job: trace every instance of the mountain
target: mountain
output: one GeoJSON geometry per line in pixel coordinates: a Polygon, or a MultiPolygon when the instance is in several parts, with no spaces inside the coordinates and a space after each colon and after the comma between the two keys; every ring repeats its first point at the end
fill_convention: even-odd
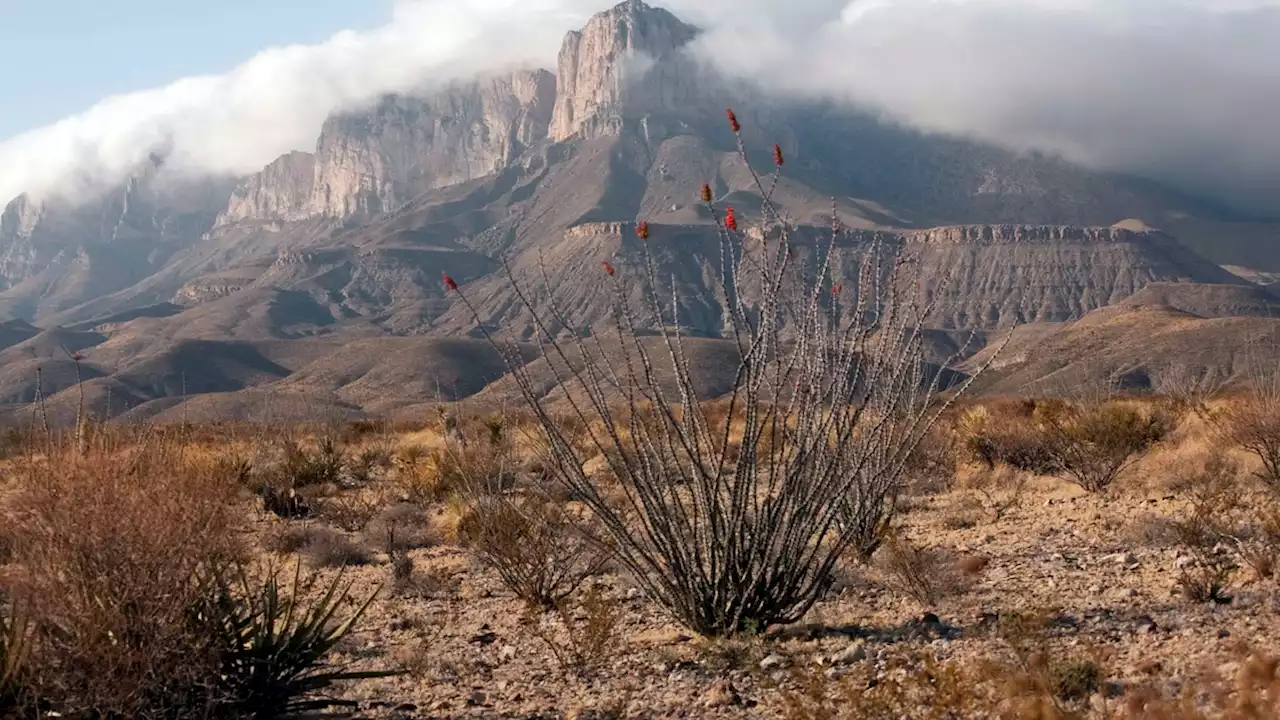
{"type": "MultiPolygon", "coordinates": [[[[476,321],[439,283],[443,270],[461,282],[486,325],[530,340],[533,310],[545,314],[552,296],[575,327],[607,325],[599,262],[607,259],[628,279],[641,267],[635,222],[648,220],[658,276],[675,285],[682,325],[714,348],[725,327],[715,226],[695,195],[708,182],[718,205],[733,204],[751,242],[757,241],[762,199],[724,118],[727,105],[737,108],[753,164],[771,168],[774,141],[788,158],[773,201],[794,223],[797,252],[812,255],[829,241],[832,208],[848,231],[839,240],[836,271],[850,276],[862,252],[878,243],[899,247],[918,261],[920,287],[938,302],[928,325],[940,352],[971,331],[994,339],[1019,322],[1018,338],[1058,331],[1107,308],[1177,307],[1200,318],[1270,312],[1272,295],[1251,281],[1280,268],[1280,229],[1141,178],[1095,172],[1043,154],[1014,152],[968,139],[923,133],[844,104],[791,97],[717,75],[694,51],[700,30],[665,10],[627,0],[566,35],[555,70],[523,69],[426,87],[333,115],[322,125],[313,150],[287,153],[250,177],[227,179],[174,178],[157,162],[142,168],[125,185],[79,201],[15,199],[0,216],[0,320],[11,319],[15,347],[44,328],[92,334],[81,371],[93,374],[95,391],[138,418],[180,411],[240,412],[267,397],[315,393],[329,413],[382,413],[441,398],[480,397],[495,368],[477,343],[476,321]],[[548,284],[528,308],[515,297],[503,263],[525,286],[548,284]]],[[[30,357],[0,382],[0,400],[20,404],[32,398],[30,357]]],[[[65,369],[58,369],[45,394],[67,392],[65,369]]]]}

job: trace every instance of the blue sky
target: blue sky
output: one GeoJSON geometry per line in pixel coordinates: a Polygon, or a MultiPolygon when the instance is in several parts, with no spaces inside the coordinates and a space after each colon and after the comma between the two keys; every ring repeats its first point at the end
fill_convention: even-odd
{"type": "Polygon", "coordinates": [[[319,42],[344,29],[366,30],[386,23],[390,16],[391,0],[95,0],[0,0],[0,28],[4,29],[0,55],[0,139],[56,121],[92,106],[105,96],[157,87],[184,77],[225,71],[269,46],[319,42]]]}

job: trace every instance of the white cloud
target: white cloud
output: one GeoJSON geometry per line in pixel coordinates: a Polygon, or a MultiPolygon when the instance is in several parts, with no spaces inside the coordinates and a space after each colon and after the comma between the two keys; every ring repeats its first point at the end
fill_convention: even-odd
{"type": "MultiPolygon", "coordinates": [[[[1099,167],[1140,172],[1280,208],[1280,145],[1274,128],[1280,102],[1280,0],[757,0],[669,0],[661,4],[710,30],[701,46],[723,69],[803,92],[844,97],[868,104],[927,129],[967,134],[1018,147],[1041,147],[1099,167]]],[[[325,115],[387,93],[507,65],[530,63],[552,66],[562,35],[601,8],[601,0],[402,0],[388,26],[368,33],[341,33],[322,45],[270,49],[222,76],[187,79],[153,91],[111,98],[79,116],[0,143],[0,199],[28,190],[74,189],[117,180],[157,145],[172,146],[172,163],[181,168],[224,173],[250,173],[285,151],[310,148],[325,115]]]]}

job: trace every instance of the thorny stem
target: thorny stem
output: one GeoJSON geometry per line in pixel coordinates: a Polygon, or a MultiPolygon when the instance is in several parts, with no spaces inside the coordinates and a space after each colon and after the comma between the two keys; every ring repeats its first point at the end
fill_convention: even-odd
{"type": "MultiPolygon", "coordinates": [[[[677,287],[663,290],[649,239],[641,237],[638,289],[643,310],[653,316],[657,342],[645,342],[633,303],[634,284],[610,272],[613,338],[579,332],[555,300],[545,265],[539,257],[547,310],[540,312],[508,261],[502,260],[518,300],[530,310],[537,341],[579,436],[553,414],[513,338],[498,342],[464,291],[456,292],[487,340],[499,350],[545,438],[545,459],[552,475],[596,515],[622,563],[654,600],[694,631],[715,636],[799,620],[829,586],[837,560],[850,548],[867,555],[878,544],[909,458],[938,419],[977,375],[944,389],[948,368],[967,348],[933,370],[924,363],[924,323],[935,304],[918,302],[914,260],[878,236],[871,243],[853,243],[843,230],[833,198],[829,242],[811,244],[796,236],[773,202],[779,171],[766,180],[749,170],[763,203],[758,242],[730,227],[712,200],[706,203],[718,237],[720,288],[730,337],[739,357],[730,388],[720,402],[725,417],[714,419],[696,384],[680,318],[677,287]],[[849,287],[835,293],[844,262],[856,262],[849,287]],[[602,456],[610,472],[588,474],[583,465],[594,456],[602,456]]],[[[740,133],[736,137],[740,158],[751,168],[740,133]]]]}

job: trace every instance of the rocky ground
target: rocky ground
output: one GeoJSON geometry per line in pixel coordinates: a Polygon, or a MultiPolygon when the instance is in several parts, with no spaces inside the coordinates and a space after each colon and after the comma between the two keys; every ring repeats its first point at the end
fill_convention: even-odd
{"type": "MultiPolygon", "coordinates": [[[[569,647],[560,624],[531,615],[493,573],[477,565],[464,550],[444,541],[413,551],[413,581],[393,588],[385,558],[347,570],[358,596],[386,584],[358,635],[344,643],[342,657],[363,668],[402,668],[402,675],[356,683],[347,689],[365,717],[843,717],[821,713],[812,693],[842,693],[841,677],[866,679],[889,671],[894,657],[968,661],[996,657],[1018,657],[1000,622],[1014,613],[1033,613],[1044,619],[1032,644],[1058,662],[1095,661],[1101,672],[1089,703],[1096,712],[1139,687],[1153,688],[1170,697],[1207,688],[1206,677],[1232,678],[1251,649],[1267,650],[1280,634],[1280,585],[1241,565],[1232,575],[1229,604],[1192,602],[1179,587],[1179,576],[1194,560],[1170,538],[1161,519],[1185,513],[1185,499],[1167,488],[1163,476],[1186,448],[1152,455],[1106,496],[1092,495],[1054,478],[1029,481],[1019,502],[997,522],[967,490],[953,490],[909,498],[898,526],[899,535],[937,552],[932,572],[941,597],[927,604],[911,597],[883,562],[842,567],[839,582],[801,624],[735,640],[708,641],[681,630],[620,573],[606,573],[600,580],[607,603],[619,616],[610,647],[590,672],[574,672],[560,656],[569,647]]],[[[442,509],[435,522],[448,522],[442,509]]]]}

